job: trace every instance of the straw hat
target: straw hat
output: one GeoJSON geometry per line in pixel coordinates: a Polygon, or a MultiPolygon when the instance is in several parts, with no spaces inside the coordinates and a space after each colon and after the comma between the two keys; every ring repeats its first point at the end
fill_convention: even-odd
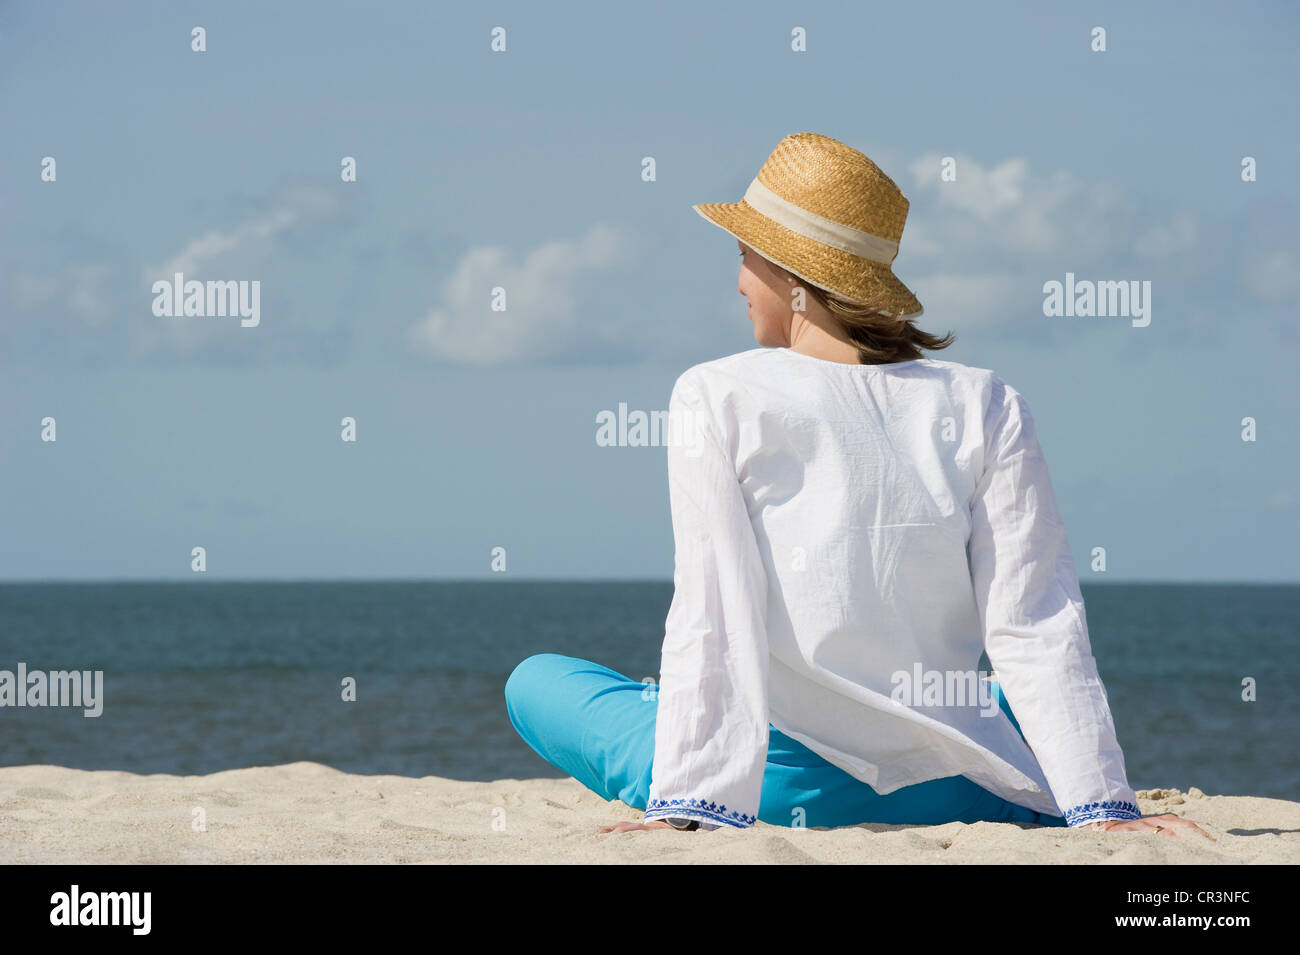
{"type": "Polygon", "coordinates": [[[909,204],[895,183],[864,154],[832,138],[813,133],[797,133],[784,138],[767,159],[739,202],[696,204],[692,208],[772,262],[804,280],[860,304],[874,306],[895,317],[911,318],[922,314],[922,306],[910,289],[893,274],[891,265],[898,252],[909,204]]]}

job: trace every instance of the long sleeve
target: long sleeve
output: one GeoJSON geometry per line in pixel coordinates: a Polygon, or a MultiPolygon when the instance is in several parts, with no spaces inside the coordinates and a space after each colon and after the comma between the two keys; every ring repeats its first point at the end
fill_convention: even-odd
{"type": "Polygon", "coordinates": [[[667,451],[670,500],[675,545],[674,594],[666,620],[661,662],[653,770],[645,819],[676,817],[741,828],[752,826],[757,819],[768,745],[766,601],[767,577],[735,469],[690,370],[676,381],[669,404],[670,438],[667,451]]]}
{"type": "Polygon", "coordinates": [[[990,417],[996,420],[987,436],[985,470],[974,493],[969,554],[972,578],[989,660],[1069,827],[1100,820],[1140,818],[1136,795],[1129,785],[1106,694],[1091,649],[1078,578],[1031,413],[1021,395],[996,378],[990,417]]]}

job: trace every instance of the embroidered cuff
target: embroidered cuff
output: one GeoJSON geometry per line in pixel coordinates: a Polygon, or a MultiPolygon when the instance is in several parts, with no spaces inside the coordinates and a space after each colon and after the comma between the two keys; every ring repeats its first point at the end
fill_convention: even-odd
{"type": "Polygon", "coordinates": [[[1066,810],[1064,814],[1067,826],[1073,827],[1092,822],[1110,819],[1131,820],[1140,818],[1141,814],[1137,805],[1131,802],[1119,800],[1108,800],[1078,805],[1066,810]]]}
{"type": "Polygon", "coordinates": [[[665,800],[652,798],[648,803],[644,818],[680,817],[740,828],[751,827],[755,822],[757,817],[732,810],[728,810],[726,806],[694,798],[665,800]]]}

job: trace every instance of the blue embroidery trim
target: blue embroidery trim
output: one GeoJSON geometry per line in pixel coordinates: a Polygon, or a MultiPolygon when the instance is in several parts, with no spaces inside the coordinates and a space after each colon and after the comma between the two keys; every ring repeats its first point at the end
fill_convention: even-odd
{"type": "Polygon", "coordinates": [[[1067,825],[1074,826],[1083,823],[1105,819],[1120,819],[1125,820],[1142,818],[1137,804],[1116,800],[1087,803],[1066,810],[1064,815],[1067,825]]]}
{"type": "Polygon", "coordinates": [[[690,798],[692,799],[650,799],[645,815],[648,819],[653,812],[663,815],[673,815],[671,809],[687,809],[696,814],[705,816],[711,821],[741,828],[754,825],[757,816],[744,814],[713,802],[690,798]]]}

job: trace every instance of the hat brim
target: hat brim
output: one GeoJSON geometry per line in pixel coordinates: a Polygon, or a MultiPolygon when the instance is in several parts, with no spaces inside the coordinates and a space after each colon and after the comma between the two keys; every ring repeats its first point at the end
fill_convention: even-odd
{"type": "Polygon", "coordinates": [[[808,282],[858,303],[873,306],[898,318],[917,318],[925,311],[913,292],[893,273],[891,266],[866,259],[802,236],[764,216],[743,200],[737,202],[696,204],[691,207],[704,218],[752,248],[765,258],[808,282]]]}

